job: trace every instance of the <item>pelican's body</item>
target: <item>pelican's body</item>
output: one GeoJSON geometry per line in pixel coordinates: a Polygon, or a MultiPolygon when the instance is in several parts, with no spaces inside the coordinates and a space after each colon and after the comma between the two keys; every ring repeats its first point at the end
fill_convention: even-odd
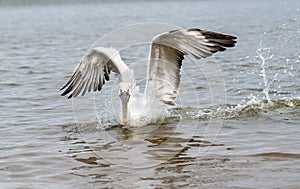
{"type": "Polygon", "coordinates": [[[70,94],[69,98],[78,96],[80,93],[82,96],[87,92],[96,91],[100,91],[106,80],[109,80],[109,75],[111,71],[116,73],[119,82],[120,112],[119,118],[121,124],[128,125],[143,125],[159,121],[164,119],[167,108],[175,105],[174,102],[179,92],[180,74],[181,65],[185,55],[190,55],[198,59],[207,57],[218,51],[224,51],[228,47],[234,47],[236,37],[198,29],[190,29],[186,30],[176,30],[160,34],[152,39],[150,58],[148,66],[147,81],[145,91],[141,93],[134,77],[134,72],[124,63],[116,49],[103,47],[95,47],[85,55],[73,75],[62,89],[65,89],[62,95],[70,94]]]}

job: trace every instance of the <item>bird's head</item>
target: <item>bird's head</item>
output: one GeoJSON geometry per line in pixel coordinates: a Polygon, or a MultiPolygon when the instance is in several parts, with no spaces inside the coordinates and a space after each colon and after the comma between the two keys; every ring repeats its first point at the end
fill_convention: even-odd
{"type": "Polygon", "coordinates": [[[126,125],[128,120],[128,104],[130,100],[131,95],[136,85],[136,82],[134,78],[134,73],[132,69],[127,68],[120,74],[119,90],[119,95],[121,102],[121,119],[124,125],[126,125]]]}
{"type": "Polygon", "coordinates": [[[128,85],[120,85],[119,94],[119,95],[121,102],[121,118],[124,125],[128,124],[127,123],[128,115],[128,102],[129,102],[132,90],[132,87],[128,85]]]}

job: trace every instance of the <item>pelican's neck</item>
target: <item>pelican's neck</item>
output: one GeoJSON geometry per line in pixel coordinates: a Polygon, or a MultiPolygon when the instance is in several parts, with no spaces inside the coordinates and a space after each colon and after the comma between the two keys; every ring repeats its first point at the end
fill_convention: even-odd
{"type": "Polygon", "coordinates": [[[127,67],[127,69],[125,69],[120,73],[119,78],[119,82],[122,83],[130,83],[134,84],[135,82],[134,71],[131,69],[127,67]]]}
{"type": "Polygon", "coordinates": [[[135,86],[131,92],[131,93],[128,104],[128,124],[131,125],[139,125],[139,121],[140,123],[148,114],[147,109],[147,105],[144,94],[142,93],[140,93],[140,89],[139,86],[135,86]]]}

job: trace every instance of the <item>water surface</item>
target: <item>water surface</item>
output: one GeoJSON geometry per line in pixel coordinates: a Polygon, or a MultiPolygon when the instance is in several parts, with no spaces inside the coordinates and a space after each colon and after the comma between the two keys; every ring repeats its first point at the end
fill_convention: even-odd
{"type": "MultiPolygon", "coordinates": [[[[0,2],[0,62],[0,119],[0,188],[90,188],[255,188],[298,188],[300,172],[300,127],[300,85],[300,42],[300,6],[298,1],[201,1],[168,1],[164,2],[130,1],[93,1],[89,3],[78,1],[75,5],[71,0],[64,3],[58,1],[44,2],[12,0],[0,2]],[[237,47],[215,55],[212,60],[218,63],[210,66],[205,60],[196,65],[188,57],[184,63],[182,75],[183,79],[178,107],[173,112],[163,125],[153,124],[146,127],[134,128],[116,126],[116,121],[109,102],[104,101],[114,89],[114,81],[108,82],[105,91],[72,101],[60,96],[59,90],[67,80],[86,51],[99,38],[116,29],[141,22],[161,22],[183,28],[196,27],[231,34],[238,37],[237,47]],[[223,88],[213,87],[210,81],[220,81],[223,88]],[[220,77],[211,77],[215,70],[220,77]],[[91,107],[88,103],[97,102],[91,107]],[[95,112],[90,114],[91,108],[95,112]]],[[[143,87],[146,71],[149,43],[142,43],[122,50],[121,55],[126,63],[135,68],[138,77],[143,87]]]]}

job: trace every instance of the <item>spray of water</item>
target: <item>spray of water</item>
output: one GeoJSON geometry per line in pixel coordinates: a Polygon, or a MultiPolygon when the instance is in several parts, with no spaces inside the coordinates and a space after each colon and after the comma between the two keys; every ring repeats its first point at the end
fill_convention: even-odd
{"type": "Polygon", "coordinates": [[[270,49],[268,48],[259,48],[256,52],[258,58],[259,58],[261,70],[260,75],[262,77],[263,83],[263,94],[264,94],[267,101],[267,102],[271,104],[272,102],[269,94],[270,90],[270,88],[274,80],[277,76],[278,74],[276,73],[273,78],[272,80],[269,80],[266,73],[267,66],[266,63],[268,60],[272,59],[274,55],[272,54],[268,56],[264,56],[263,51],[268,51],[266,52],[270,53],[270,49]]]}

